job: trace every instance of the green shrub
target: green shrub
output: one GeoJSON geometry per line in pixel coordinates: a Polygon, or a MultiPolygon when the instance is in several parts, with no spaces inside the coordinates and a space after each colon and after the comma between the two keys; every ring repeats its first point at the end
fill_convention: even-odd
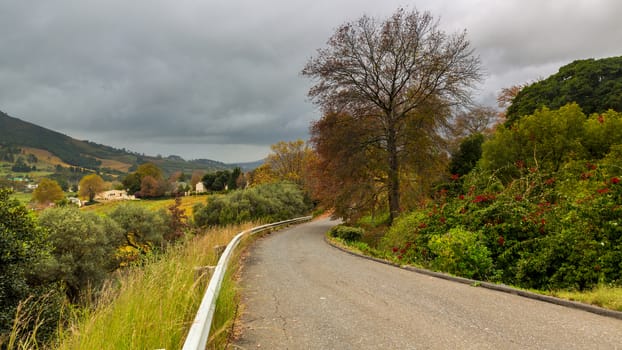
{"type": "Polygon", "coordinates": [[[390,250],[395,247],[403,247],[408,243],[414,241],[418,231],[417,229],[423,221],[424,222],[427,216],[423,211],[416,211],[409,213],[405,213],[398,217],[385,235],[381,240],[379,246],[381,249],[390,250]]]}
{"type": "Polygon", "coordinates": [[[17,307],[20,301],[37,292],[28,279],[28,275],[33,269],[37,261],[49,255],[49,248],[45,231],[40,229],[34,217],[24,205],[20,204],[17,200],[10,197],[11,191],[0,187],[0,343],[5,334],[10,331],[17,307]]]}
{"type": "Polygon", "coordinates": [[[247,189],[234,191],[224,195],[209,196],[207,205],[198,205],[194,207],[194,221],[197,226],[222,225],[245,222],[253,220],[278,221],[306,214],[311,209],[311,205],[301,189],[290,183],[269,183],[247,189]]]}
{"type": "Polygon", "coordinates": [[[143,253],[150,251],[154,248],[160,248],[163,244],[164,236],[169,232],[169,217],[165,210],[155,211],[135,203],[123,203],[115,208],[115,209],[109,216],[125,231],[125,244],[134,248],[143,253]]]}
{"type": "Polygon", "coordinates": [[[480,239],[481,233],[468,231],[461,227],[455,227],[448,232],[442,235],[436,235],[431,238],[428,245],[434,257],[431,263],[432,267],[443,271],[470,278],[482,279],[488,276],[492,266],[492,260],[490,256],[490,252],[480,239]]]}
{"type": "Polygon", "coordinates": [[[39,262],[38,280],[48,280],[61,282],[65,286],[68,296],[75,301],[88,288],[96,289],[102,283],[109,273],[117,268],[116,249],[124,243],[123,231],[119,225],[109,218],[99,216],[90,212],[84,212],[75,207],[61,207],[48,209],[42,212],[39,218],[40,225],[49,231],[49,242],[52,246],[52,258],[39,262]]]}
{"type": "Polygon", "coordinates": [[[329,232],[330,236],[340,238],[343,240],[348,242],[353,241],[359,241],[362,237],[364,232],[362,228],[354,227],[343,225],[338,225],[331,228],[329,232]]]}

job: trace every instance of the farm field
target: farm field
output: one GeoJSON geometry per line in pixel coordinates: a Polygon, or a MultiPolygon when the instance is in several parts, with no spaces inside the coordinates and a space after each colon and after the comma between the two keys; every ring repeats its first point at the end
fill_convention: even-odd
{"type": "MultiPolygon", "coordinates": [[[[166,209],[175,203],[175,198],[168,198],[166,199],[154,199],[131,201],[134,203],[139,203],[140,205],[155,211],[162,209],[166,209]]],[[[110,214],[115,208],[123,203],[127,203],[127,201],[111,201],[109,202],[103,202],[81,208],[85,211],[91,211],[100,214],[110,214]]],[[[196,196],[189,196],[181,197],[182,202],[181,207],[187,216],[191,216],[193,206],[198,203],[206,203],[207,195],[198,195],[196,196]]]]}

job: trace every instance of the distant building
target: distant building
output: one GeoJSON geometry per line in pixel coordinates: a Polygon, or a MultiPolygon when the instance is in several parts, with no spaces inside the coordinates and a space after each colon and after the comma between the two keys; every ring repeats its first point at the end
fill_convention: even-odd
{"type": "Polygon", "coordinates": [[[205,186],[203,182],[199,181],[195,186],[195,192],[198,193],[202,193],[207,192],[205,186]]]}
{"type": "Polygon", "coordinates": [[[94,199],[100,201],[126,200],[131,200],[135,199],[135,195],[128,195],[126,191],[124,190],[111,190],[103,192],[97,194],[94,199]]]}
{"type": "Polygon", "coordinates": [[[79,198],[73,197],[69,197],[68,200],[69,202],[78,206],[79,207],[81,207],[83,205],[81,200],[79,198]]]}

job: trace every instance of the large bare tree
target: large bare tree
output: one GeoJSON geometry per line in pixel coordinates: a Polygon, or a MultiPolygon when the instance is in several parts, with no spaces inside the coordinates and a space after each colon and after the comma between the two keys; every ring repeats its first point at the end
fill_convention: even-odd
{"type": "Polygon", "coordinates": [[[313,79],[315,83],[309,91],[310,98],[323,109],[324,114],[346,113],[354,118],[363,120],[370,129],[370,137],[365,139],[362,145],[344,145],[344,147],[374,148],[383,150],[386,158],[386,189],[391,221],[400,213],[400,179],[401,159],[408,159],[400,154],[410,150],[403,144],[408,142],[406,128],[414,123],[408,120],[419,117],[423,114],[422,106],[427,111],[438,111],[435,117],[444,121],[447,117],[446,112],[451,105],[469,103],[471,87],[481,79],[479,59],[474,54],[464,32],[449,35],[439,29],[438,22],[428,12],[410,11],[399,9],[390,17],[382,21],[365,15],[356,21],[341,25],[329,40],[326,47],[318,50],[317,55],[309,60],[301,73],[313,79]],[[438,105],[430,109],[431,104],[438,105]]]}

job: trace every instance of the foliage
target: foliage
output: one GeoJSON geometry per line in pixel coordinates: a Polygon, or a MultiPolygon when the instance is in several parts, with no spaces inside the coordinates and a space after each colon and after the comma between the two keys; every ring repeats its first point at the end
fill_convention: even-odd
{"type": "Polygon", "coordinates": [[[294,184],[288,183],[271,183],[256,186],[243,190],[239,190],[223,195],[215,195],[209,196],[207,205],[197,205],[194,209],[194,221],[197,226],[222,225],[233,223],[240,223],[252,220],[275,221],[283,220],[307,213],[311,208],[302,190],[294,184]]]}
{"type": "MultiPolygon", "coordinates": [[[[622,206],[621,158],[606,158],[599,162],[571,161],[555,174],[515,167],[513,171],[521,175],[504,185],[491,172],[475,171],[465,177],[461,191],[454,195],[448,192],[442,193],[425,208],[400,218],[383,241],[384,249],[390,249],[403,261],[452,270],[461,275],[487,277],[493,280],[528,288],[547,289],[565,288],[582,290],[590,288],[600,282],[619,284],[622,280],[621,268],[622,260],[622,232],[619,220],[622,206]],[[455,242],[438,238],[459,227],[461,240],[470,235],[476,247],[486,246],[492,260],[492,268],[486,269],[485,249],[474,250],[462,257],[456,253],[448,258],[447,252],[455,251],[455,242]],[[481,268],[473,267],[479,260],[481,268]]],[[[618,152],[614,146],[611,152],[618,152]]]]}
{"type": "Polygon", "coordinates": [[[51,203],[63,199],[64,195],[63,191],[56,181],[46,178],[42,178],[37,187],[33,192],[33,200],[38,203],[44,204],[51,203]]]}
{"type": "Polygon", "coordinates": [[[76,207],[67,207],[51,208],[42,212],[39,217],[40,225],[49,232],[49,243],[53,246],[51,259],[41,262],[40,271],[37,276],[38,280],[58,281],[62,282],[70,299],[75,301],[88,289],[96,289],[102,284],[108,273],[119,267],[116,255],[117,248],[123,244],[123,231],[117,223],[106,217],[101,217],[93,213],[83,212],[76,207]]]}
{"type": "Polygon", "coordinates": [[[492,138],[482,145],[482,158],[480,164],[484,170],[495,171],[499,177],[506,182],[519,175],[519,169],[536,169],[547,172],[556,172],[565,164],[572,160],[581,160],[600,159],[606,156],[614,146],[622,144],[622,113],[611,111],[600,114],[594,114],[587,118],[582,112],[580,107],[573,103],[556,110],[550,110],[546,108],[539,110],[533,115],[525,116],[518,121],[509,128],[500,127],[492,138]]]}
{"type": "Polygon", "coordinates": [[[449,165],[449,171],[453,174],[464,175],[469,173],[476,165],[482,155],[482,145],[484,141],[484,136],[480,133],[476,133],[467,137],[460,143],[459,148],[451,157],[451,161],[449,165]]]}
{"type": "Polygon", "coordinates": [[[168,207],[169,214],[169,218],[168,223],[169,229],[167,233],[163,237],[166,241],[171,242],[175,241],[183,237],[184,234],[188,227],[187,218],[185,211],[182,207],[182,201],[180,196],[176,196],[173,204],[168,207]]]}
{"type": "Polygon", "coordinates": [[[99,175],[95,174],[90,174],[85,176],[80,180],[79,185],[79,190],[78,195],[84,198],[88,198],[88,202],[93,202],[93,200],[98,193],[102,192],[105,188],[105,183],[103,179],[99,175]]]}
{"type": "Polygon", "coordinates": [[[622,97],[619,93],[622,89],[622,56],[599,59],[578,60],[560,68],[558,72],[545,79],[524,87],[513,100],[507,111],[507,125],[510,125],[523,116],[532,114],[538,109],[545,107],[552,109],[557,109],[569,103],[574,102],[580,105],[586,114],[601,113],[611,109],[622,112],[622,97]]]}
{"type": "Polygon", "coordinates": [[[48,254],[49,248],[45,231],[41,230],[37,224],[35,219],[24,206],[14,199],[10,198],[10,191],[6,189],[0,189],[0,335],[6,334],[11,328],[11,324],[19,302],[35,291],[28,280],[28,276],[33,270],[36,263],[48,254]]]}
{"type": "Polygon", "coordinates": [[[309,60],[302,72],[305,76],[315,79],[316,83],[309,91],[310,97],[323,109],[324,117],[312,126],[312,142],[320,158],[320,168],[329,170],[319,173],[321,181],[339,183],[348,171],[361,174],[351,181],[355,185],[343,187],[336,185],[329,187],[339,192],[337,196],[326,195],[330,205],[336,204],[338,199],[346,203],[344,208],[336,208],[338,215],[347,215],[347,207],[360,206],[361,191],[372,191],[373,195],[365,199],[374,204],[382,192],[389,211],[391,220],[399,215],[401,203],[402,174],[406,172],[405,165],[413,165],[407,172],[421,175],[420,167],[427,163],[426,155],[432,154],[438,159],[437,130],[446,122],[449,106],[468,101],[470,87],[480,79],[478,59],[474,56],[464,33],[449,35],[440,30],[437,21],[428,13],[399,9],[390,17],[382,21],[364,15],[359,20],[341,25],[329,40],[327,47],[319,50],[317,56],[309,60]],[[335,130],[345,128],[351,135],[335,130]],[[340,140],[335,136],[345,136],[340,140]]]}
{"type": "Polygon", "coordinates": [[[222,191],[226,189],[233,190],[237,188],[237,180],[241,174],[241,170],[238,166],[232,171],[226,170],[222,170],[212,173],[208,173],[203,176],[201,180],[205,186],[206,189],[212,191],[222,191]]]}
{"type": "Polygon", "coordinates": [[[313,151],[303,140],[300,139],[287,142],[281,141],[271,146],[272,153],[268,154],[265,165],[270,168],[274,178],[278,181],[286,181],[295,183],[303,187],[305,183],[305,177],[307,165],[310,159],[314,156],[313,151]]]}
{"type": "Polygon", "coordinates": [[[134,203],[122,203],[113,210],[109,215],[123,229],[126,246],[119,252],[122,265],[127,265],[138,260],[142,256],[146,255],[154,249],[162,247],[164,242],[164,237],[169,234],[168,216],[165,210],[153,211],[138,204],[134,203]]]}
{"type": "Polygon", "coordinates": [[[450,229],[448,232],[441,235],[435,235],[431,237],[428,245],[434,258],[430,263],[433,268],[471,278],[482,279],[487,277],[492,266],[492,260],[490,257],[490,253],[480,237],[481,233],[476,233],[466,230],[462,227],[458,226],[450,229]]]}
{"type": "Polygon", "coordinates": [[[339,225],[332,227],[329,231],[329,236],[340,238],[346,241],[359,241],[362,237],[364,232],[362,228],[343,225],[339,225]]]}
{"type": "Polygon", "coordinates": [[[167,182],[162,179],[159,180],[149,175],[145,175],[141,180],[140,191],[134,194],[138,197],[145,198],[155,198],[164,196],[166,192],[168,186],[167,182]]]}
{"type": "Polygon", "coordinates": [[[127,192],[142,198],[155,198],[163,196],[167,191],[169,186],[161,169],[153,163],[148,162],[140,165],[135,172],[130,173],[123,179],[122,184],[129,191],[127,192]]]}
{"type": "MultiPolygon", "coordinates": [[[[184,244],[173,246],[158,259],[150,259],[141,267],[129,268],[104,290],[98,301],[83,309],[75,310],[69,324],[61,329],[58,349],[107,349],[111,350],[136,349],[180,349],[201,301],[207,283],[206,279],[196,280],[195,267],[213,265],[217,263],[218,258],[214,253],[213,246],[226,244],[239,232],[252,226],[246,225],[242,227],[219,228],[207,231],[184,244]]],[[[217,328],[223,327],[222,310],[222,302],[219,298],[214,325],[217,328]]],[[[230,286],[229,282],[223,282],[223,288],[230,286]]],[[[229,306],[229,312],[235,312],[234,306],[229,306]]]]}

